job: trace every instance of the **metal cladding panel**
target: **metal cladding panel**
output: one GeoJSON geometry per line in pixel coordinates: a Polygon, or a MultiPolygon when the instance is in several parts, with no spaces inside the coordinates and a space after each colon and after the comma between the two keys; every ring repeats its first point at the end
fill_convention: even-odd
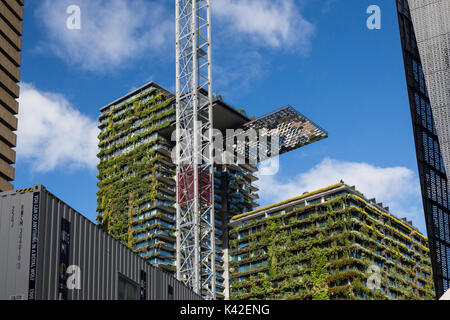
{"type": "Polygon", "coordinates": [[[118,300],[118,278],[120,274],[137,284],[142,297],[148,300],[167,299],[169,283],[173,288],[174,299],[198,300],[200,297],[168,273],[149,264],[128,248],[108,235],[96,225],[48,192],[43,186],[37,186],[24,193],[8,192],[0,193],[0,255],[8,259],[0,259],[0,299],[22,298],[27,300],[29,293],[30,251],[32,240],[32,224],[33,202],[39,201],[38,209],[39,219],[38,227],[37,248],[36,292],[34,298],[40,300],[66,299],[71,300],[118,300]],[[81,288],[77,290],[66,289],[69,273],[63,272],[70,266],[79,266],[81,288]],[[141,280],[141,275],[146,277],[141,280]]]}
{"type": "MultiPolygon", "coordinates": [[[[436,294],[439,298],[450,286],[450,203],[449,184],[443,160],[443,153],[448,152],[440,146],[436,123],[435,109],[430,101],[429,89],[431,94],[438,89],[424,84],[428,81],[422,63],[422,59],[416,39],[417,24],[413,26],[409,5],[410,0],[397,0],[398,17],[409,99],[419,173],[429,244],[436,294]]],[[[411,5],[414,9],[423,0],[418,0],[411,5]]],[[[426,4],[436,3],[441,0],[431,0],[426,4]]],[[[424,30],[420,30],[420,37],[424,37],[424,30]]],[[[438,20],[435,26],[439,27],[440,23],[438,20]]],[[[434,61],[430,58],[429,62],[434,61]]]]}
{"type": "Polygon", "coordinates": [[[412,20],[425,76],[427,86],[429,89],[430,99],[443,158],[445,164],[447,175],[447,179],[450,180],[450,62],[449,58],[450,50],[450,0],[408,0],[412,20]]]}
{"type": "Polygon", "coordinates": [[[32,224],[32,211],[33,193],[28,193],[24,195],[13,192],[8,192],[0,194],[0,293],[0,300],[19,299],[28,299],[31,236],[32,224]]]}
{"type": "Polygon", "coordinates": [[[245,124],[241,128],[245,133],[249,135],[249,141],[245,142],[246,136],[241,132],[237,131],[236,134],[226,138],[226,146],[236,145],[236,155],[252,164],[258,163],[268,159],[302,147],[328,137],[328,133],[310,120],[291,106],[286,106],[245,124]],[[256,133],[261,134],[257,140],[256,133]]]}

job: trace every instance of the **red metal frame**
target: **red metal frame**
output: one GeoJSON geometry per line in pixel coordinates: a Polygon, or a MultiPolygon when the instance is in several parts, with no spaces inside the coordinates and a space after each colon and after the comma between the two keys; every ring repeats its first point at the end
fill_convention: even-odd
{"type": "MultiPolygon", "coordinates": [[[[183,204],[188,202],[194,200],[194,172],[193,168],[191,168],[186,170],[182,171],[178,174],[178,198],[177,200],[179,204],[183,204]]],[[[203,204],[211,205],[213,201],[212,196],[212,176],[208,169],[199,169],[199,182],[198,191],[200,198],[200,202],[203,204]]]]}

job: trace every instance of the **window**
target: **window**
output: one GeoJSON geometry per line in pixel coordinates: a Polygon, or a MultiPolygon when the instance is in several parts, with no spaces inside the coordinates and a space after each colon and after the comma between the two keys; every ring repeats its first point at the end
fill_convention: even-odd
{"type": "Polygon", "coordinates": [[[139,288],[138,284],[132,281],[132,280],[121,274],[119,274],[118,277],[118,300],[139,300],[139,288]]]}
{"type": "Polygon", "coordinates": [[[169,285],[168,286],[168,300],[174,300],[174,291],[173,286],[169,285]]]}

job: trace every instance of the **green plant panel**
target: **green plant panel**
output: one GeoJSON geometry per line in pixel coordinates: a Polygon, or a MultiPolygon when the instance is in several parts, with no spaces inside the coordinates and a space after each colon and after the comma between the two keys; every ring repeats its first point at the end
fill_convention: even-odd
{"type": "Polygon", "coordinates": [[[335,198],[329,201],[291,210],[285,209],[283,213],[270,217],[254,218],[250,223],[230,230],[230,244],[231,298],[235,300],[248,299],[315,299],[319,300],[340,299],[434,299],[434,294],[431,267],[428,257],[428,248],[422,248],[422,244],[411,236],[402,235],[400,231],[392,228],[392,223],[381,223],[374,214],[382,214],[373,210],[358,195],[346,194],[335,198]],[[368,278],[367,268],[375,264],[381,265],[381,286],[385,289],[369,289],[366,285],[368,278]],[[402,239],[407,245],[394,239],[402,239]],[[418,287],[420,281],[423,285],[418,287]]]}

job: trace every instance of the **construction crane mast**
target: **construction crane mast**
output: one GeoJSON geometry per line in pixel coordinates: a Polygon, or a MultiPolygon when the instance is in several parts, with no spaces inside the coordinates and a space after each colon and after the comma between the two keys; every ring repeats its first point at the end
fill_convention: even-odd
{"type": "Polygon", "coordinates": [[[176,155],[177,177],[176,232],[176,275],[178,280],[182,281],[205,299],[216,299],[215,240],[214,189],[213,181],[214,165],[213,151],[212,76],[211,53],[211,13],[209,0],[176,0],[176,155]]]}

